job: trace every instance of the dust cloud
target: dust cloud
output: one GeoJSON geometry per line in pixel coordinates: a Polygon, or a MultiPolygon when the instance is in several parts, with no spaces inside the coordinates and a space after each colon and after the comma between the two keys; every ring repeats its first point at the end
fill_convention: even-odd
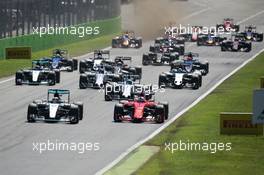
{"type": "Polygon", "coordinates": [[[175,5],[171,0],[134,0],[133,4],[133,8],[134,14],[133,20],[129,21],[132,23],[133,28],[130,29],[134,30],[136,34],[141,36],[145,39],[153,39],[154,37],[161,36],[164,34],[164,28],[165,26],[169,26],[171,24],[175,24],[179,18],[181,12],[176,10],[175,5]]]}

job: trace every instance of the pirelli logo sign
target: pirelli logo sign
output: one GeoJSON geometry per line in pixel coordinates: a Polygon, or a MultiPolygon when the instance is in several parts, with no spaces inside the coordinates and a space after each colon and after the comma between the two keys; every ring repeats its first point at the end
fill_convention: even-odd
{"type": "Polygon", "coordinates": [[[220,134],[225,134],[229,135],[236,134],[244,134],[259,135],[263,135],[263,125],[261,124],[253,124],[252,121],[252,113],[234,113],[222,112],[224,113],[220,113],[220,134]]]}
{"type": "Polygon", "coordinates": [[[32,51],[31,47],[9,47],[11,48],[7,48],[6,47],[5,52],[6,59],[31,59],[31,55],[32,51]]]}

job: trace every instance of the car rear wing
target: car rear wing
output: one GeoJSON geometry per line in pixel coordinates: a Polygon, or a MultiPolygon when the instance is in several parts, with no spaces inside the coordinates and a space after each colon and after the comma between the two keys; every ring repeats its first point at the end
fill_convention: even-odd
{"type": "Polygon", "coordinates": [[[105,54],[110,54],[110,51],[108,50],[94,50],[94,54],[100,54],[98,53],[105,54]]]}
{"type": "Polygon", "coordinates": [[[58,94],[59,95],[68,95],[68,102],[70,102],[70,90],[56,89],[50,89],[48,90],[48,94],[47,98],[49,102],[49,96],[52,95],[58,94]]]}
{"type": "Polygon", "coordinates": [[[253,29],[251,30],[256,31],[257,27],[255,26],[246,26],[245,29],[246,32],[248,29],[253,29]]]}
{"type": "Polygon", "coordinates": [[[132,62],[132,57],[124,56],[117,56],[114,61],[117,62],[121,60],[122,61],[128,61],[132,62]]]}
{"type": "Polygon", "coordinates": [[[107,55],[109,60],[110,58],[110,51],[108,50],[94,50],[94,57],[95,59],[98,54],[107,55]]]}
{"type": "Polygon", "coordinates": [[[34,68],[36,66],[41,66],[45,68],[50,68],[51,67],[51,63],[49,59],[50,58],[42,58],[38,60],[33,60],[32,63],[32,68],[34,68]]]}
{"type": "Polygon", "coordinates": [[[128,81],[129,80],[133,81],[133,84],[140,84],[141,81],[140,76],[141,75],[132,75],[126,72],[127,71],[122,71],[123,75],[122,76],[122,82],[128,81]]]}

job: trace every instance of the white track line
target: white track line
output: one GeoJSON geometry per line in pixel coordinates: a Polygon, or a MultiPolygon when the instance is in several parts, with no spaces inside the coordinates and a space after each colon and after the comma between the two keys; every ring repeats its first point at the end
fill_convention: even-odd
{"type": "Polygon", "coordinates": [[[13,78],[5,79],[7,80],[0,81],[0,85],[1,84],[11,81],[15,79],[15,77],[11,77],[13,78]]]}
{"type": "Polygon", "coordinates": [[[211,8],[209,7],[206,8],[201,10],[193,13],[179,20],[181,21],[186,20],[192,17],[196,16],[209,10],[211,8]]]}
{"type": "MultiPolygon", "coordinates": [[[[227,79],[230,77],[242,68],[247,64],[253,60],[260,54],[264,51],[264,49],[263,49],[249,59],[243,62],[240,66],[235,69],[230,73],[223,78],[218,82],[211,88],[197,99],[191,104],[187,107],[181,111],[175,116],[159,128],[150,135],[144,139],[141,140],[132,146],[124,152],[116,159],[105,167],[97,172],[96,175],[100,175],[103,174],[112,168],[130,153],[140,146],[146,142],[151,139],[158,134],[172,123],[186,112],[197,104],[213,91],[221,84],[227,79]]],[[[240,24],[245,22],[263,13],[264,13],[264,10],[263,10],[239,22],[240,24]]]]}
{"type": "Polygon", "coordinates": [[[264,13],[264,10],[261,11],[253,15],[238,22],[237,24],[241,24],[245,22],[258,16],[264,13]]]}

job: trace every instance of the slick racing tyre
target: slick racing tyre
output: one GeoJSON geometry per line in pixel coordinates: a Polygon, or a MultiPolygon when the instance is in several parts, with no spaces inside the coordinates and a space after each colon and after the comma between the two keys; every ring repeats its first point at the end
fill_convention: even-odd
{"type": "Polygon", "coordinates": [[[156,108],[156,113],[155,117],[156,123],[160,123],[158,124],[163,123],[164,123],[165,119],[165,110],[163,105],[157,105],[156,108]]]}
{"type": "Polygon", "coordinates": [[[78,106],[72,106],[69,113],[70,124],[78,124],[79,122],[79,110],[78,106]]]}
{"type": "Polygon", "coordinates": [[[37,105],[33,103],[28,106],[27,117],[27,121],[30,123],[32,123],[36,121],[37,111],[37,105]]]}
{"type": "Polygon", "coordinates": [[[121,104],[116,104],[114,110],[114,122],[121,122],[122,121],[121,118],[123,114],[123,105],[121,104]]]}

